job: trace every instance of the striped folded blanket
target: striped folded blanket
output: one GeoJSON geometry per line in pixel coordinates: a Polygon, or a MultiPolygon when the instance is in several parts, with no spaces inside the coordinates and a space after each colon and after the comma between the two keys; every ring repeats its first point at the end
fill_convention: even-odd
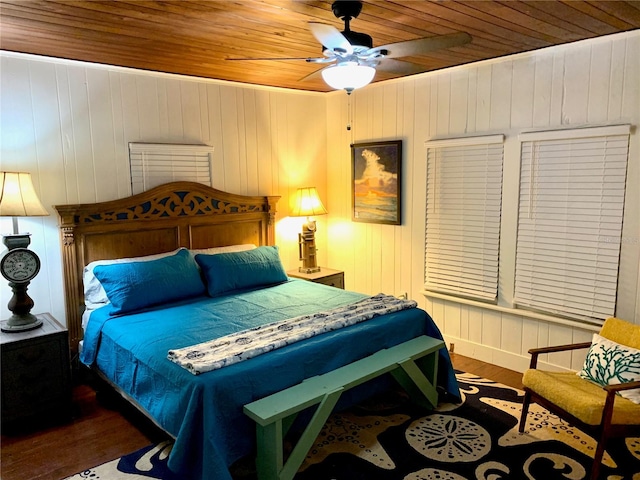
{"type": "Polygon", "coordinates": [[[296,317],[281,321],[274,322],[232,334],[193,346],[168,351],[168,359],[185,368],[195,375],[218,369],[315,336],[359,323],[381,315],[417,307],[416,301],[399,299],[389,295],[379,294],[354,303],[318,313],[296,317]]]}

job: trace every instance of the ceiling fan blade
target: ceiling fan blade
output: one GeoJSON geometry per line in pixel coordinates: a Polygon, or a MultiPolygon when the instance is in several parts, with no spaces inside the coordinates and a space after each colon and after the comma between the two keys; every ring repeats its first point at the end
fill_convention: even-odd
{"type": "Polygon", "coordinates": [[[353,47],[342,33],[333,26],[325,24],[313,22],[309,22],[309,28],[316,39],[328,50],[349,54],[353,53],[353,47]]]}
{"type": "Polygon", "coordinates": [[[372,48],[366,52],[367,55],[378,52],[386,51],[385,58],[393,58],[413,56],[425,54],[431,51],[463,45],[471,41],[471,36],[464,32],[430,37],[428,37],[400,42],[372,48]]]}
{"type": "Polygon", "coordinates": [[[328,59],[324,57],[317,58],[301,57],[245,57],[243,58],[227,58],[224,60],[237,61],[265,61],[278,60],[282,61],[295,60],[301,60],[305,61],[309,63],[326,63],[334,59],[328,59]]]}
{"type": "Polygon", "coordinates": [[[301,78],[299,81],[309,81],[322,78],[321,73],[326,67],[319,69],[301,78]]]}
{"type": "Polygon", "coordinates": [[[386,57],[381,59],[379,64],[375,68],[379,71],[387,72],[400,75],[410,75],[425,72],[429,70],[428,67],[404,61],[392,59],[386,57]]]}

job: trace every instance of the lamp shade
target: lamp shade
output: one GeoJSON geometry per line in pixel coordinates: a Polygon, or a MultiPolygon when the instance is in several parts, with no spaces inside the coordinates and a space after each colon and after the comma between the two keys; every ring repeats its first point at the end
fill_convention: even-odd
{"type": "Polygon", "coordinates": [[[0,172],[0,216],[20,217],[31,216],[48,216],[49,214],[40,202],[33,186],[30,173],[20,172],[0,172]]]}
{"type": "Polygon", "coordinates": [[[326,68],[321,71],[322,76],[325,82],[334,89],[344,89],[350,92],[355,89],[363,87],[367,85],[373,80],[376,70],[372,66],[360,65],[356,62],[344,62],[326,68]]]}
{"type": "Polygon", "coordinates": [[[315,187],[305,187],[297,189],[294,207],[291,213],[291,216],[310,216],[327,214],[328,213],[321,201],[315,187]]]}

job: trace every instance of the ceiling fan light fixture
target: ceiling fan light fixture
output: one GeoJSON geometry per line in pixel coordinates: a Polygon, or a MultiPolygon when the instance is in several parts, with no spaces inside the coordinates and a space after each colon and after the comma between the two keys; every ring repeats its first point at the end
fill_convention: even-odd
{"type": "Polygon", "coordinates": [[[355,62],[344,62],[326,68],[321,71],[322,76],[325,82],[331,87],[338,90],[344,89],[349,93],[354,90],[366,86],[373,80],[376,71],[374,67],[359,64],[355,62]]]}

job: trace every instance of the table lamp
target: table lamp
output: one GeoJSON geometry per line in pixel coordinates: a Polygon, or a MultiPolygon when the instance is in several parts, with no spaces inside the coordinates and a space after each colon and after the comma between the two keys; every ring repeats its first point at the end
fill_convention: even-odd
{"type": "Polygon", "coordinates": [[[302,233],[298,233],[299,241],[299,257],[302,262],[299,272],[304,273],[312,273],[319,272],[320,268],[317,264],[315,238],[316,222],[309,217],[315,215],[322,215],[328,213],[321,201],[315,187],[306,187],[297,189],[294,207],[290,216],[307,216],[307,221],[302,227],[302,233]]]}
{"type": "Polygon", "coordinates": [[[30,233],[19,233],[17,217],[32,216],[45,216],[49,215],[38,199],[29,173],[19,172],[0,172],[0,216],[7,217],[13,217],[13,234],[3,235],[3,242],[9,250],[0,261],[0,272],[9,282],[13,295],[9,302],[8,307],[13,314],[7,321],[3,323],[1,329],[6,332],[17,332],[34,329],[42,325],[42,321],[30,312],[34,305],[33,301],[27,293],[27,288],[30,282],[37,274],[40,268],[40,260],[35,253],[27,248],[30,243],[30,233]]]}

